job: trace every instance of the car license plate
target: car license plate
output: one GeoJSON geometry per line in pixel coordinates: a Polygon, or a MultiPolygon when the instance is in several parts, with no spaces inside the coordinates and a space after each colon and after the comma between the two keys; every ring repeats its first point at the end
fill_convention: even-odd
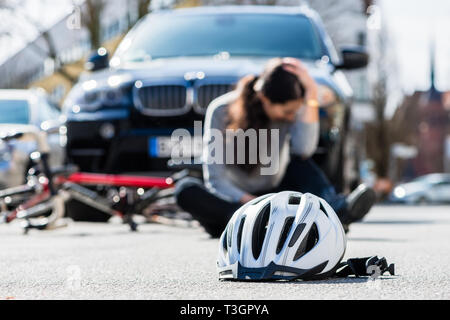
{"type": "Polygon", "coordinates": [[[193,137],[190,144],[189,140],[183,141],[172,140],[171,137],[150,137],[149,140],[149,153],[150,157],[155,158],[182,158],[197,157],[201,156],[202,150],[202,137],[193,137]]]}

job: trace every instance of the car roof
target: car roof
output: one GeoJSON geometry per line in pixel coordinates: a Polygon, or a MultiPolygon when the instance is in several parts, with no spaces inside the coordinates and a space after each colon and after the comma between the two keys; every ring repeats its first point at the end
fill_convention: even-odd
{"type": "Polygon", "coordinates": [[[422,176],[419,177],[412,181],[430,183],[449,182],[450,180],[450,174],[444,173],[431,173],[433,174],[429,174],[422,176]]]}
{"type": "Polygon", "coordinates": [[[275,6],[253,5],[225,5],[221,6],[204,6],[189,8],[167,9],[156,11],[152,14],[186,15],[225,14],[273,14],[296,15],[304,15],[310,17],[314,16],[314,11],[305,5],[297,6],[275,6]]]}
{"type": "Polygon", "coordinates": [[[18,90],[0,90],[0,100],[2,99],[21,100],[28,100],[32,94],[31,93],[29,90],[22,90],[16,89],[18,90]]]}
{"type": "Polygon", "coordinates": [[[450,174],[446,173],[434,173],[423,176],[423,177],[427,179],[450,179],[450,174]]]}
{"type": "Polygon", "coordinates": [[[42,90],[38,89],[0,89],[0,100],[4,99],[15,100],[29,100],[34,97],[45,95],[45,94],[42,90]]]}

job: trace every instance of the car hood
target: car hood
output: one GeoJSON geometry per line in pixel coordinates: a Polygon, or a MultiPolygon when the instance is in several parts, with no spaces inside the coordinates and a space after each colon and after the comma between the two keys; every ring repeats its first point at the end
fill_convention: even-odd
{"type": "Polygon", "coordinates": [[[204,72],[206,77],[235,77],[240,78],[249,74],[258,74],[263,70],[264,64],[269,60],[264,58],[232,58],[224,60],[222,59],[216,59],[209,57],[174,57],[176,58],[158,59],[153,61],[136,63],[129,63],[123,66],[123,70],[133,71],[143,67],[144,69],[134,73],[137,75],[155,77],[184,77],[185,74],[191,72],[204,72]],[[146,73],[151,70],[151,74],[146,73]]]}
{"type": "Polygon", "coordinates": [[[426,191],[430,186],[431,185],[423,182],[408,182],[410,183],[406,183],[398,185],[394,190],[393,195],[395,195],[395,190],[400,188],[404,190],[406,192],[406,196],[409,196],[418,193],[426,191]]]}
{"type": "Polygon", "coordinates": [[[16,133],[21,132],[26,132],[34,130],[36,130],[36,127],[32,125],[20,124],[0,124],[0,134],[16,133]]]}
{"type": "MultiPolygon", "coordinates": [[[[178,79],[183,82],[186,74],[200,72],[204,73],[206,79],[222,79],[230,81],[235,81],[249,74],[258,74],[262,72],[265,65],[272,57],[231,57],[228,59],[220,59],[209,57],[179,57],[159,59],[143,62],[131,62],[124,64],[119,68],[112,68],[100,71],[90,74],[86,74],[82,77],[81,81],[95,80],[99,83],[106,83],[112,76],[116,76],[121,79],[121,83],[133,83],[138,80],[159,81],[163,81],[169,79],[178,79]]],[[[339,71],[332,73],[332,65],[321,63],[317,63],[313,61],[303,61],[309,71],[318,83],[324,84],[330,87],[340,96],[344,97],[351,95],[336,83],[335,76],[339,75],[339,71]]]]}

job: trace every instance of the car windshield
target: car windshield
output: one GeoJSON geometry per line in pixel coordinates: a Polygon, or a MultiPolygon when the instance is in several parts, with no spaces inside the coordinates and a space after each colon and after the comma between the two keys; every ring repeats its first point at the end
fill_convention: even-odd
{"type": "Polygon", "coordinates": [[[209,56],[224,52],[234,56],[251,56],[274,57],[288,56],[306,59],[319,59],[324,55],[318,36],[309,19],[304,16],[296,15],[239,14],[231,15],[212,15],[174,16],[169,19],[165,16],[153,16],[139,26],[130,39],[125,40],[118,56],[124,61],[137,61],[180,56],[209,56]]]}
{"type": "Polygon", "coordinates": [[[0,123],[7,124],[29,124],[29,108],[28,101],[24,100],[0,100],[0,123]]]}

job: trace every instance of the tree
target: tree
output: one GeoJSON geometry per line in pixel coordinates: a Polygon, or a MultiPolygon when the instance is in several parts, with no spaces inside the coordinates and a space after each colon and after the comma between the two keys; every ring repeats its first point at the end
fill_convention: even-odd
{"type": "Polygon", "coordinates": [[[387,83],[386,74],[384,74],[373,84],[372,91],[372,102],[375,113],[375,122],[369,126],[368,131],[367,140],[369,155],[375,162],[375,172],[379,178],[387,178],[389,173],[389,161],[390,147],[391,143],[389,138],[390,134],[389,133],[390,127],[385,115],[385,110],[387,102],[387,83]]]}
{"type": "Polygon", "coordinates": [[[139,0],[137,1],[138,11],[138,17],[139,19],[145,16],[150,10],[151,0],[139,0]]]}
{"type": "Polygon", "coordinates": [[[106,0],[85,0],[85,5],[84,10],[81,11],[81,19],[82,23],[87,29],[90,35],[91,44],[91,48],[95,49],[101,46],[101,34],[102,28],[101,21],[101,17],[103,9],[105,8],[106,0]]]}
{"type": "Polygon", "coordinates": [[[321,18],[330,37],[336,45],[341,45],[349,43],[349,37],[353,37],[353,31],[349,33],[349,23],[351,23],[355,15],[360,16],[364,11],[365,3],[361,0],[306,0],[307,5],[316,11],[317,11],[321,18]]]}
{"type": "MultiPolygon", "coordinates": [[[[39,55],[46,59],[48,58],[52,60],[54,65],[54,71],[60,74],[72,83],[75,83],[77,79],[68,73],[58,57],[58,53],[50,31],[43,26],[40,21],[37,20],[30,16],[26,11],[22,10],[24,4],[24,0],[2,0],[0,3],[0,9],[7,10],[10,14],[14,16],[15,25],[11,25],[9,30],[3,28],[3,34],[11,36],[11,30],[14,30],[17,34],[22,28],[24,23],[32,25],[45,42],[47,48],[42,48],[33,41],[29,43],[31,49],[32,49],[39,55]]],[[[25,39],[26,35],[22,34],[25,39]]]]}
{"type": "Polygon", "coordinates": [[[392,44],[389,37],[386,26],[381,16],[380,8],[375,5],[369,8],[370,17],[369,18],[369,48],[371,57],[371,61],[369,67],[369,82],[371,83],[372,103],[374,110],[375,118],[374,122],[367,126],[367,141],[368,157],[374,160],[375,164],[375,172],[379,179],[389,179],[391,160],[392,128],[390,120],[386,115],[386,109],[391,92],[395,91],[396,81],[396,70],[397,66],[395,58],[391,49],[392,44]]]}

